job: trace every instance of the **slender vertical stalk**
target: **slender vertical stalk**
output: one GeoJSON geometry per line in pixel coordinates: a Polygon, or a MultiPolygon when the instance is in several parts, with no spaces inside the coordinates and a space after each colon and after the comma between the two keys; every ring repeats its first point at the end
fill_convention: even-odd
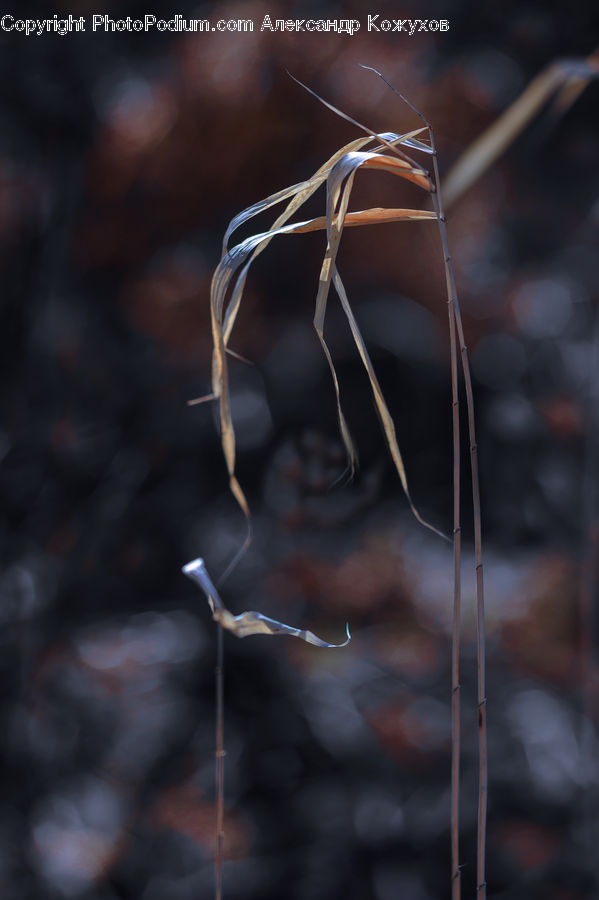
{"type": "Polygon", "coordinates": [[[478,720],[479,772],[477,829],[477,900],[486,900],[486,845],[488,778],[486,705],[486,649],[484,591],[482,554],[482,529],[477,445],[472,384],[467,350],[448,243],[434,135],[428,122],[433,158],[435,189],[433,199],[438,218],[440,234],[442,242],[449,304],[454,317],[460,349],[465,387],[469,434],[475,547],[477,644],[477,698],[478,720]]]}
{"type": "MultiPolygon", "coordinates": [[[[477,448],[472,384],[469,364],[448,241],[434,136],[431,124],[419,110],[387,81],[377,69],[369,66],[362,66],[378,75],[421,119],[428,128],[434,171],[434,181],[432,193],[442,243],[447,289],[447,299],[450,315],[450,334],[452,361],[458,353],[455,345],[459,344],[465,388],[469,434],[475,546],[477,645],[477,697],[478,719],[479,772],[477,829],[477,900],[486,900],[486,844],[488,777],[487,760],[486,681],[486,654],[481,511],[477,448]]],[[[457,814],[459,796],[459,763],[455,758],[455,748],[459,746],[459,720],[455,714],[459,707],[459,681],[459,606],[459,580],[460,542],[454,529],[454,586],[452,676],[452,855],[452,864],[453,900],[459,900],[460,892],[459,865],[457,861],[458,846],[456,833],[459,829],[457,814]]],[[[456,448],[455,425],[457,414],[457,390],[453,393],[454,413],[454,487],[455,483],[456,448]]],[[[456,513],[456,501],[454,496],[454,524],[456,513]]],[[[455,369],[452,363],[452,382],[455,369]]]]}
{"type": "Polygon", "coordinates": [[[477,837],[477,900],[486,900],[486,844],[488,781],[486,691],[486,645],[483,568],[482,555],[482,530],[479,475],[472,385],[467,350],[459,308],[456,304],[456,323],[461,352],[466,392],[469,428],[474,522],[477,620],[477,696],[478,718],[479,773],[477,837]]]}
{"type": "MultiPolygon", "coordinates": [[[[461,748],[461,697],[460,674],[461,620],[461,547],[460,480],[461,466],[458,379],[458,338],[467,390],[468,416],[470,428],[470,447],[471,457],[475,447],[472,393],[470,385],[470,377],[463,337],[455,280],[449,252],[434,134],[431,124],[422,113],[388,82],[378,70],[368,66],[362,66],[378,75],[421,119],[428,128],[433,161],[434,179],[432,194],[443,250],[449,323],[452,391],[453,480],[453,535],[454,585],[452,615],[451,687],[452,692],[451,761],[451,872],[452,900],[461,900],[461,868],[459,860],[460,764],[461,748]]],[[[478,495],[478,469],[474,460],[472,467],[475,519],[480,519],[480,506],[477,502],[478,495]]],[[[484,754],[485,764],[484,768],[485,802],[486,798],[486,730],[482,728],[485,735],[484,754]]],[[[485,826],[481,831],[479,813],[479,847],[485,843],[485,826]]],[[[484,853],[483,849],[483,864],[479,871],[479,887],[484,878],[484,853]]],[[[484,615],[484,609],[480,601],[478,605],[478,618],[484,615]]],[[[484,675],[484,642],[482,670],[484,675]]],[[[482,563],[480,587],[482,592],[482,563]]],[[[483,895],[479,895],[478,900],[483,900],[483,895]]]]}
{"type": "MultiPolygon", "coordinates": [[[[372,69],[426,124],[429,134],[433,160],[434,180],[432,195],[443,248],[450,338],[452,401],[453,483],[453,538],[454,584],[452,616],[451,685],[452,696],[451,711],[451,870],[452,900],[461,900],[461,868],[459,860],[459,842],[461,719],[460,653],[461,643],[461,523],[460,488],[461,464],[458,365],[458,340],[459,336],[465,379],[469,381],[469,370],[464,367],[464,354],[466,349],[460,331],[460,317],[455,280],[449,252],[433,128],[425,116],[391,85],[377,69],[372,69]]],[[[469,422],[473,422],[473,410],[471,392],[467,393],[469,422]]],[[[478,477],[478,468],[472,465],[473,480],[478,477]]],[[[471,437],[471,454],[473,442],[471,437]]]]}
{"type": "Polygon", "coordinates": [[[452,304],[448,303],[451,354],[452,408],[453,453],[453,489],[454,511],[453,543],[454,551],[454,589],[452,623],[452,650],[451,673],[452,705],[451,803],[451,845],[452,867],[452,900],[461,900],[461,871],[459,861],[459,805],[460,783],[461,733],[461,697],[460,674],[461,618],[461,532],[460,509],[460,472],[461,468],[460,425],[455,320],[452,304]]]}
{"type": "Polygon", "coordinates": [[[215,753],[216,767],[216,832],[215,855],[215,900],[222,900],[222,877],[224,842],[224,759],[225,755],[224,744],[224,708],[223,685],[224,680],[223,671],[224,654],[223,649],[223,629],[220,623],[217,627],[217,658],[215,671],[216,691],[216,749],[215,753]]]}
{"type": "MultiPolygon", "coordinates": [[[[437,191],[432,195],[441,233],[444,249],[450,341],[452,398],[453,468],[453,499],[454,503],[453,536],[454,560],[454,588],[452,618],[452,651],[451,674],[452,706],[451,769],[451,848],[452,900],[461,900],[461,869],[459,859],[459,817],[461,741],[461,696],[460,673],[461,621],[461,533],[460,500],[461,452],[460,443],[460,422],[458,388],[458,360],[455,311],[456,293],[447,250],[441,199],[437,191]]],[[[435,172],[435,179],[438,183],[436,152],[432,130],[429,125],[435,172]]]]}

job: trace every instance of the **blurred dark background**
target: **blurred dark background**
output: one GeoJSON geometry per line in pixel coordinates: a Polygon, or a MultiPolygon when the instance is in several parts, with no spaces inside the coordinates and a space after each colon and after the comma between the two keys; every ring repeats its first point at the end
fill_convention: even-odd
{"type": "MultiPolygon", "coordinates": [[[[586,57],[599,43],[596,4],[570,4],[559,13],[536,3],[403,3],[384,8],[355,3],[179,3],[176,10],[106,2],[100,11],[87,3],[29,4],[14,17],[87,16],[86,34],[0,34],[0,214],[2,414],[0,441],[3,781],[0,814],[0,889],[4,900],[199,900],[212,896],[215,629],[204,599],[179,570],[199,554],[217,578],[244,539],[244,521],[228,491],[214,408],[185,402],[210,390],[209,284],[226,224],[243,207],[308,175],[357,132],[292,83],[285,68],[345,111],[378,130],[408,130],[419,122],[361,63],[377,66],[435,125],[442,176],[470,142],[510,104],[539,70],[557,57],[586,57]],[[91,33],[90,17],[95,13],[253,19],[252,34],[91,33]],[[358,18],[358,34],[260,32],[265,13],[273,18],[358,18]],[[367,17],[449,19],[447,33],[367,33],[367,17]]],[[[230,610],[256,609],[338,641],[348,619],[355,639],[344,651],[323,651],[288,639],[226,637],[226,897],[301,900],[440,900],[449,896],[449,771],[451,550],[410,517],[370,399],[368,382],[334,297],[326,326],[362,467],[353,482],[330,487],[344,470],[329,372],[310,324],[325,238],[318,234],[276,239],[255,264],[231,346],[255,365],[231,360],[233,404],[239,447],[239,477],[254,510],[254,544],[222,588],[230,610]]],[[[488,709],[490,738],[488,894],[507,900],[579,900],[596,897],[596,744],[582,711],[592,712],[595,689],[593,615],[583,596],[593,593],[594,515],[597,392],[591,377],[599,277],[599,88],[591,84],[562,119],[545,111],[450,212],[448,226],[473,369],[480,435],[489,639],[488,709]]],[[[443,531],[451,528],[451,421],[444,284],[437,233],[428,222],[347,231],[339,265],[395,420],[415,503],[443,531]]],[[[476,738],[473,578],[464,570],[462,877],[465,896],[474,896],[476,738]]],[[[353,207],[417,205],[423,198],[382,174],[358,175],[353,207]]],[[[471,524],[465,480],[466,563],[470,563],[471,524]]],[[[324,213],[323,193],[309,207],[324,213]]]]}

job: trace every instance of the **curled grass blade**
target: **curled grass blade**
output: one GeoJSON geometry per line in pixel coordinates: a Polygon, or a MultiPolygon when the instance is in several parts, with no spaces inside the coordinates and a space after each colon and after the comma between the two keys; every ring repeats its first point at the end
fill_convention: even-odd
{"type": "MultiPolygon", "coordinates": [[[[378,135],[374,133],[365,137],[357,139],[347,144],[329,158],[310,179],[282,190],[255,204],[238,214],[228,226],[223,243],[223,257],[225,256],[231,234],[249,219],[286,199],[291,198],[286,208],[275,221],[269,230],[274,233],[288,221],[325,181],[334,165],[346,154],[360,149],[374,139],[385,142],[374,149],[376,153],[384,146],[394,146],[401,143],[409,145],[423,129],[416,130],[403,135],[390,132],[378,135]]],[[[245,273],[237,280],[228,308],[224,326],[225,344],[227,344],[240,306],[247,273],[245,273]]],[[[267,241],[255,249],[253,259],[266,249],[269,242],[267,241]]]]}
{"type": "MultiPolygon", "coordinates": [[[[241,267],[241,272],[237,277],[237,283],[244,285],[255,251],[278,235],[307,232],[326,228],[326,218],[320,217],[302,222],[289,224],[261,234],[251,236],[228,252],[218,265],[212,280],[211,293],[211,310],[213,346],[212,398],[219,400],[219,407],[222,445],[230,482],[230,488],[247,519],[250,515],[249,506],[235,474],[235,438],[230,406],[228,365],[226,357],[226,296],[232,280],[241,267]]],[[[372,210],[364,210],[349,214],[351,225],[362,225],[377,222],[428,219],[435,215],[426,211],[398,209],[383,210],[376,208],[372,210]]],[[[344,418],[339,421],[349,459],[355,461],[355,453],[344,418]]],[[[328,354],[329,363],[332,367],[332,361],[328,354]]]]}
{"type": "Polygon", "coordinates": [[[348,625],[346,623],[346,640],[338,644],[328,642],[320,638],[311,631],[290,626],[254,611],[245,612],[235,616],[227,610],[208,572],[203,559],[199,558],[185,565],[182,570],[205,594],[214,620],[223,628],[242,638],[253,635],[287,635],[296,637],[306,642],[322,648],[335,648],[347,646],[351,639],[348,625]]]}
{"type": "MultiPolygon", "coordinates": [[[[366,152],[352,152],[347,154],[332,168],[327,181],[327,229],[328,241],[320,275],[314,324],[329,361],[330,357],[324,338],[324,320],[328,295],[332,279],[351,329],[352,334],[369,379],[375,403],[383,428],[387,444],[411,510],[419,522],[445,538],[443,534],[424,520],[416,508],[410,494],[405,467],[398,443],[394,423],[387,406],[364,341],[336,266],[336,261],[343,229],[351,214],[347,211],[355,176],[359,168],[378,169],[412,180],[421,187],[430,190],[431,184],[428,177],[424,177],[403,160],[366,152]]],[[[419,217],[436,220],[436,213],[422,211],[419,217]]],[[[338,415],[341,422],[342,416],[337,391],[338,415]]],[[[354,449],[352,444],[347,453],[354,449]]],[[[342,430],[342,438],[347,442],[342,430]]],[[[330,361],[335,380],[334,369],[330,361]]]]}
{"type": "MultiPolygon", "coordinates": [[[[404,135],[393,134],[373,135],[351,143],[330,158],[311,179],[272,195],[263,202],[250,207],[234,219],[229,227],[226,241],[233,230],[258,213],[295,194],[269,231],[249,237],[228,251],[222,258],[214,273],[211,286],[211,321],[213,342],[212,393],[208,399],[218,399],[222,447],[228,471],[230,489],[248,521],[248,533],[241,552],[246,550],[251,539],[249,504],[235,474],[235,437],[230,407],[227,345],[239,310],[250,265],[259,253],[279,234],[301,233],[327,227],[328,216],[291,224],[283,224],[334,171],[336,185],[359,166],[390,171],[428,190],[430,183],[424,171],[404,159],[382,156],[375,151],[361,153],[347,148],[362,145],[372,138],[383,141],[384,146],[413,140],[424,129],[417,129],[404,135]],[[226,301],[232,284],[231,295],[226,301]]],[[[357,455],[341,405],[339,384],[332,358],[324,337],[324,315],[326,307],[326,294],[319,294],[314,324],[331,372],[335,392],[340,433],[346,451],[349,468],[353,472],[357,463],[357,455]]],[[[350,225],[431,218],[435,216],[428,211],[408,210],[385,210],[378,208],[349,214],[350,225]]],[[[237,555],[227,571],[237,562],[237,555]]],[[[348,212],[345,200],[344,219],[348,212]]]]}
{"type": "Polygon", "coordinates": [[[333,282],[350,326],[355,342],[368,375],[376,407],[385,435],[388,447],[410,508],[416,519],[423,525],[433,531],[445,540],[447,536],[422,518],[411,498],[404,465],[397,439],[394,421],[387,406],[362,335],[352,310],[343,284],[336,267],[333,276],[333,282]]]}

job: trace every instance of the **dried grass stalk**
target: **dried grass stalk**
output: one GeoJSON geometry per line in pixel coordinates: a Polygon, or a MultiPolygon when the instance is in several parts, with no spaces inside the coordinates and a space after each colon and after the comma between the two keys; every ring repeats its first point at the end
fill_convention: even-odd
{"type": "MultiPolygon", "coordinates": [[[[228,345],[239,310],[250,265],[275,236],[301,233],[326,228],[327,245],[320,273],[313,323],[330,369],[335,392],[339,427],[351,471],[358,457],[342,409],[339,384],[333,360],[324,337],[325,316],[331,282],[336,290],[367,374],[388,447],[408,503],[417,520],[445,538],[422,518],[413,502],[393,422],[336,265],[343,227],[401,221],[435,220],[440,230],[446,275],[451,357],[454,476],[454,577],[452,663],[452,900],[460,898],[459,827],[460,705],[459,665],[460,647],[461,555],[460,496],[460,457],[458,383],[458,357],[461,361],[466,387],[473,486],[477,576],[480,778],[479,804],[478,899],[485,895],[484,856],[486,825],[486,723],[484,697],[484,609],[482,575],[480,511],[472,389],[461,320],[447,240],[433,131],[426,119],[425,126],[405,134],[377,134],[355,122],[369,136],[350,143],[331,157],[309,180],[282,190],[240,213],[231,221],[225,236],[222,256],[211,283],[211,318],[214,347],[211,398],[218,399],[222,445],[232,491],[248,522],[248,535],[240,553],[248,546],[251,535],[249,506],[235,473],[235,437],[229,398],[228,345]],[[349,202],[356,175],[360,169],[383,171],[410,181],[431,196],[435,210],[374,209],[349,212],[349,202]],[[287,207],[268,231],[254,234],[228,250],[229,239],[236,228],[257,214],[287,199],[287,207]],[[288,220],[319,186],[327,182],[326,216],[288,224],[288,220]],[[406,148],[433,158],[433,176],[406,154],[406,148]],[[377,142],[372,150],[363,149],[373,140],[377,142]],[[425,132],[427,140],[418,139],[425,132]]],[[[321,647],[334,647],[309,632],[287,626],[254,612],[234,616],[225,609],[200,559],[195,561],[183,570],[205,591],[214,618],[219,624],[219,647],[222,651],[222,627],[240,636],[259,633],[292,634],[321,647]]],[[[217,853],[217,895],[221,886],[222,848],[217,853]]],[[[221,757],[217,751],[220,806],[223,802],[221,757]]],[[[325,101],[320,101],[340,116],[355,121],[325,101]]],[[[222,659],[219,660],[220,695],[222,703],[222,659]]],[[[222,738],[222,715],[216,728],[222,738]]]]}
{"type": "MultiPolygon", "coordinates": [[[[245,542],[223,576],[227,575],[251,541],[250,507],[235,474],[235,435],[230,406],[227,354],[234,355],[228,345],[240,307],[249,267],[275,236],[327,230],[327,245],[319,279],[313,323],[330,369],[336,397],[338,423],[351,472],[358,459],[342,408],[339,381],[323,332],[331,282],[338,295],[366,371],[387,444],[410,508],[419,521],[441,534],[422,519],[411,498],[394,425],[336,265],[343,227],[420,220],[436,220],[439,229],[445,267],[451,358],[453,454],[453,526],[454,572],[452,645],[451,879],[453,900],[461,900],[459,849],[460,752],[460,678],[461,550],[460,499],[460,413],[458,393],[458,358],[461,362],[465,390],[469,434],[475,545],[477,625],[477,690],[479,750],[479,791],[477,837],[477,900],[486,899],[485,857],[487,804],[487,755],[484,597],[480,495],[473,394],[467,351],[448,243],[434,134],[430,123],[400,94],[426,125],[403,135],[392,133],[377,134],[297,82],[326,106],[367,134],[336,151],[312,177],[273,194],[236,215],[224,235],[222,254],[211,283],[211,316],[213,343],[212,394],[189,403],[218,399],[222,446],[229,476],[229,486],[246,518],[248,530],[245,542]],[[375,208],[355,211],[348,208],[355,177],[359,169],[384,171],[409,180],[431,196],[434,210],[375,208]],[[287,205],[268,231],[254,235],[228,249],[233,232],[248,220],[286,200],[287,205]],[[294,223],[288,221],[323,183],[327,190],[326,215],[294,223]],[[406,154],[406,148],[432,157],[432,175],[406,154]]],[[[499,157],[554,94],[554,115],[562,115],[599,71],[599,56],[596,52],[584,61],[557,61],[538,75],[509,109],[463,154],[445,179],[444,193],[447,206],[455,202],[499,157]]],[[[255,634],[290,634],[321,647],[345,646],[351,637],[338,646],[322,640],[311,632],[288,626],[253,611],[234,616],[226,609],[201,560],[195,560],[183,569],[205,592],[218,629],[217,674],[217,817],[216,896],[220,900],[222,891],[224,772],[222,677],[223,632],[225,628],[240,637],[255,634]]]]}
{"type": "Polygon", "coordinates": [[[529,84],[523,92],[498,119],[475,140],[459,158],[444,179],[444,194],[447,207],[455,203],[504,152],[551,98],[556,93],[553,110],[555,116],[562,116],[576,100],[590,81],[599,77],[599,49],[585,60],[571,59],[555,61],[541,71],[529,84]]]}

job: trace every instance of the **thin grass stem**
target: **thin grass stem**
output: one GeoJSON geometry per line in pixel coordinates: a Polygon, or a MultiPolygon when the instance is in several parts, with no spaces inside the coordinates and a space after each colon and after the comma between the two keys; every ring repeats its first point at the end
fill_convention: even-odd
{"type": "Polygon", "coordinates": [[[373,71],[424,121],[428,130],[433,163],[433,187],[432,196],[443,249],[449,322],[452,393],[452,424],[453,444],[454,588],[452,614],[452,649],[451,672],[452,705],[451,806],[451,870],[452,900],[461,900],[461,869],[459,858],[461,720],[460,654],[461,640],[461,545],[460,478],[461,463],[458,379],[458,339],[466,388],[473,490],[477,576],[477,633],[479,732],[479,803],[477,851],[477,899],[483,900],[485,893],[480,891],[485,882],[486,804],[487,780],[486,745],[486,721],[483,708],[483,720],[481,728],[481,679],[484,693],[485,654],[480,512],[473,401],[469,368],[462,328],[455,279],[449,251],[434,132],[431,124],[419,110],[390,84],[379,71],[371,67],[362,66],[373,71]]]}
{"type": "Polygon", "coordinates": [[[224,760],[225,755],[224,742],[224,669],[223,629],[221,625],[217,625],[217,656],[215,672],[216,690],[216,749],[215,753],[216,799],[215,871],[215,900],[222,900],[222,877],[224,850],[224,760]]]}
{"type": "Polygon", "coordinates": [[[435,191],[433,199],[438,216],[439,228],[442,243],[449,303],[454,317],[460,351],[465,388],[469,435],[475,547],[476,597],[477,647],[477,696],[479,761],[477,831],[477,883],[476,894],[477,900],[486,900],[486,844],[487,822],[488,774],[486,702],[486,649],[484,587],[482,553],[482,527],[477,443],[472,382],[469,362],[451,257],[449,250],[437,157],[433,131],[429,124],[431,145],[433,149],[433,160],[435,191]]]}
{"type": "MultiPolygon", "coordinates": [[[[436,154],[433,159],[436,191],[434,201],[439,217],[439,225],[443,249],[448,291],[453,299],[452,306],[460,349],[466,396],[469,435],[475,547],[477,648],[477,699],[479,760],[477,834],[477,900],[486,900],[486,847],[488,780],[488,763],[486,701],[486,645],[484,591],[482,552],[482,527],[477,443],[472,382],[466,343],[455,284],[455,279],[449,251],[436,154]]],[[[434,148],[434,138],[431,132],[431,141],[434,148]]]]}
{"type": "Polygon", "coordinates": [[[461,868],[459,858],[460,780],[461,741],[461,719],[460,653],[461,645],[461,514],[460,503],[461,481],[460,417],[458,383],[458,357],[456,327],[456,314],[457,294],[447,246],[444,213],[438,187],[439,182],[436,150],[433,130],[429,125],[429,131],[433,155],[435,191],[432,195],[444,250],[450,341],[452,396],[453,470],[454,531],[453,543],[454,551],[454,588],[452,618],[452,650],[451,673],[452,707],[451,798],[451,846],[452,900],[461,900],[461,868]]]}

